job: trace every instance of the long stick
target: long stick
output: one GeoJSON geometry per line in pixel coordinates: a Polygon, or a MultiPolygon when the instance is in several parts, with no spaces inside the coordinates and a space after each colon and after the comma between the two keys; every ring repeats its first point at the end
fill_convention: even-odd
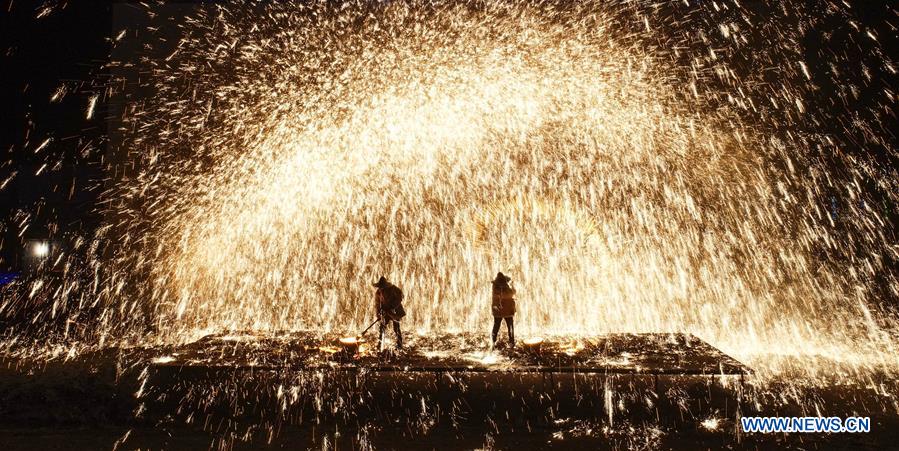
{"type": "Polygon", "coordinates": [[[372,327],[380,320],[378,319],[377,319],[373,322],[365,329],[359,334],[359,337],[361,337],[372,327]]]}

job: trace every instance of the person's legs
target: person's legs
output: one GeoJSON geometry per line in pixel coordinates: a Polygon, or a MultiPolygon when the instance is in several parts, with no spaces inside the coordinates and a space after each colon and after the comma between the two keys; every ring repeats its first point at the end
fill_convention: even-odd
{"type": "Polygon", "coordinates": [[[400,322],[394,320],[393,323],[394,330],[396,337],[396,345],[397,349],[401,349],[403,346],[403,340],[400,326],[400,322]]]}
{"type": "Polygon", "coordinates": [[[495,344],[497,340],[497,336],[501,325],[502,319],[503,318],[495,317],[493,326],[492,331],[492,343],[495,344]]]}
{"type": "Polygon", "coordinates": [[[379,320],[379,329],[378,350],[380,351],[382,348],[382,343],[384,338],[387,320],[383,319],[379,320]]]}
{"type": "Polygon", "coordinates": [[[513,317],[509,317],[505,318],[510,345],[513,347],[515,346],[514,329],[513,321],[513,317]]]}

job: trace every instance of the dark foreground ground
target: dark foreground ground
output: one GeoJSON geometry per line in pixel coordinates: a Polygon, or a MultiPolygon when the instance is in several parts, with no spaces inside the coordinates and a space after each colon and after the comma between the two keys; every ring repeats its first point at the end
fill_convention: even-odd
{"type": "Polygon", "coordinates": [[[9,356],[0,361],[0,446],[3,451],[23,449],[537,449],[891,449],[899,447],[899,406],[895,381],[809,386],[791,381],[758,383],[749,368],[692,336],[666,334],[618,335],[576,339],[559,337],[490,352],[481,338],[464,335],[410,338],[407,351],[378,353],[372,343],[342,344],[339,337],[300,333],[262,337],[245,334],[211,336],[186,346],[146,349],[107,349],[70,358],[34,361],[9,356]],[[740,416],[871,416],[871,434],[743,434],[735,425],[740,416]]]}

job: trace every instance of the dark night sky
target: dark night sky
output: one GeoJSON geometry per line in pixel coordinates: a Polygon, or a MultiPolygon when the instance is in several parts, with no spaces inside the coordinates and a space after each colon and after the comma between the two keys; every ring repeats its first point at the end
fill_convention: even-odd
{"type": "Polygon", "coordinates": [[[0,139],[0,150],[3,154],[0,166],[0,183],[15,172],[15,176],[0,193],[0,216],[4,230],[0,267],[15,268],[17,254],[22,247],[19,237],[22,218],[15,213],[22,211],[34,214],[22,238],[42,238],[53,235],[54,226],[67,233],[77,232],[94,226],[97,218],[89,214],[105,176],[103,161],[105,148],[106,120],[102,97],[92,120],[85,119],[90,97],[105,91],[104,65],[110,53],[111,5],[106,2],[83,1],[50,3],[58,6],[45,17],[37,18],[40,3],[21,0],[3,0],[0,15],[0,40],[2,52],[2,67],[0,87],[3,108],[0,139]],[[59,101],[50,103],[50,98],[63,85],[68,93],[59,101]],[[40,153],[34,151],[48,138],[53,139],[40,153]],[[35,175],[45,163],[47,167],[39,175],[35,175]]]}
{"type": "MultiPolygon", "coordinates": [[[[74,233],[89,234],[99,219],[92,209],[109,173],[108,151],[105,139],[112,109],[105,102],[109,76],[105,67],[111,51],[110,39],[114,34],[111,2],[61,0],[44,2],[21,0],[0,0],[0,51],[2,55],[0,90],[3,108],[0,123],[0,183],[16,174],[0,192],[0,223],[2,227],[0,253],[0,270],[16,269],[23,239],[53,236],[59,239],[71,239],[74,233]],[[94,118],[87,120],[85,114],[91,96],[100,94],[94,118]],[[51,103],[50,98],[60,86],[66,86],[67,93],[60,102],[51,103]],[[43,5],[54,7],[48,15],[39,18],[43,5]],[[46,138],[52,138],[51,143],[39,152],[35,151],[46,138]],[[23,234],[20,227],[27,218],[29,226],[23,234]],[[45,163],[47,167],[39,175],[35,175],[45,163]]],[[[882,112],[883,89],[895,90],[896,73],[890,74],[870,59],[875,57],[858,43],[846,44],[847,25],[835,17],[822,22],[823,26],[808,33],[802,43],[814,82],[818,87],[818,108],[834,108],[838,120],[831,124],[821,124],[823,132],[838,134],[846,143],[858,140],[844,125],[855,115],[870,122],[876,113],[888,145],[872,149],[875,159],[887,168],[897,166],[895,112],[882,112]],[[828,62],[835,51],[847,54],[848,66],[865,64],[871,67],[873,81],[860,83],[860,96],[835,106],[832,95],[838,84],[829,73],[828,62]]],[[[856,1],[851,4],[861,26],[875,30],[880,38],[879,46],[893,58],[896,54],[898,17],[890,2],[856,1]]],[[[742,2],[749,9],[759,9],[762,18],[766,7],[761,2],[742,2]]],[[[824,2],[805,1],[808,10],[823,9],[824,2]]],[[[846,76],[856,76],[857,70],[847,67],[846,76]]],[[[896,213],[893,205],[889,216],[895,225],[896,213]]]]}

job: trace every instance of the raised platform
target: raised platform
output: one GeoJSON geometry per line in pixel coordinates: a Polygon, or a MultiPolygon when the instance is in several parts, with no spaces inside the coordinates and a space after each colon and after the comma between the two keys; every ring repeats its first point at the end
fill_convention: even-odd
{"type": "Polygon", "coordinates": [[[227,369],[232,371],[242,369],[294,371],[323,370],[409,372],[523,372],[685,375],[722,375],[739,376],[751,371],[744,365],[694,336],[682,334],[619,334],[589,337],[524,338],[515,349],[500,349],[491,351],[485,338],[463,334],[450,334],[421,336],[408,334],[406,350],[377,352],[376,343],[342,340],[340,336],[298,332],[278,335],[235,334],[208,336],[194,343],[169,349],[149,357],[154,367],[161,369],[227,369]]]}
{"type": "Polygon", "coordinates": [[[207,337],[189,345],[160,348],[105,348],[92,353],[38,362],[0,355],[0,442],[23,448],[261,449],[435,449],[783,449],[877,449],[896,441],[897,417],[891,393],[897,392],[895,383],[802,387],[789,378],[772,384],[743,376],[749,369],[694,337],[664,334],[595,336],[587,338],[549,337],[540,344],[490,353],[483,335],[408,336],[407,352],[378,354],[363,342],[359,353],[344,352],[337,336],[301,333],[266,336],[243,334],[207,337]],[[744,434],[738,428],[740,416],[807,416],[811,406],[830,416],[872,415],[872,434],[744,434]]]}
{"type": "Polygon", "coordinates": [[[734,418],[740,410],[744,376],[750,369],[694,336],[678,334],[621,334],[587,337],[522,338],[516,348],[491,350],[485,337],[465,334],[407,335],[405,350],[378,352],[374,343],[343,340],[335,334],[291,333],[276,335],[237,334],[209,336],[185,346],[146,350],[140,361],[149,362],[139,394],[141,416],[151,420],[187,424],[201,422],[203,429],[229,438],[273,437],[284,431],[309,431],[320,425],[367,425],[402,425],[403,430],[442,431],[460,436],[489,424],[497,430],[528,431],[534,428],[552,428],[562,424],[592,424],[588,429],[611,429],[625,424],[696,425],[708,416],[734,418]]]}

